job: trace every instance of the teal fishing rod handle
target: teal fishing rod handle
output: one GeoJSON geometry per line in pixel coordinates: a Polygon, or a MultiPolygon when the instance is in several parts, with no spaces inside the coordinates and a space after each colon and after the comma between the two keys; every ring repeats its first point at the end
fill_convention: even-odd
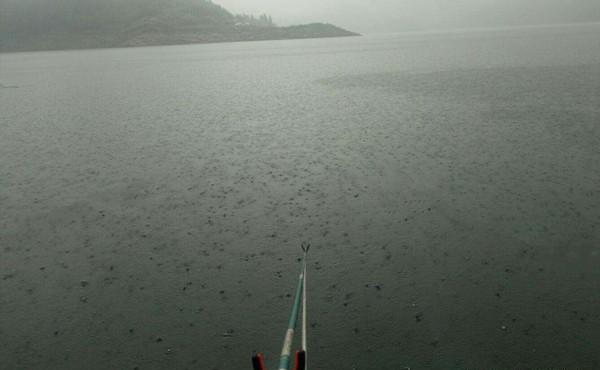
{"type": "MultiPolygon", "coordinates": [[[[290,370],[291,349],[299,315],[303,302],[304,288],[304,284],[306,269],[306,256],[310,247],[309,243],[303,242],[301,246],[304,253],[304,259],[298,281],[291,313],[288,324],[279,361],[278,370],[290,370]]],[[[295,357],[295,363],[294,370],[306,370],[306,352],[304,348],[296,352],[295,357]]],[[[266,370],[264,356],[260,353],[255,353],[252,358],[253,370],[266,370]]],[[[303,344],[305,340],[303,336],[303,344]]]]}

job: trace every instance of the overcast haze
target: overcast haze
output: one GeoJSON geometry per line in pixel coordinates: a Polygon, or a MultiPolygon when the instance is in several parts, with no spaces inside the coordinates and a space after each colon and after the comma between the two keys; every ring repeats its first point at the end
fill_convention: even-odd
{"type": "Polygon", "coordinates": [[[236,13],[269,13],[280,25],[310,22],[328,22],[360,32],[388,32],[416,29],[475,27],[553,23],[586,22],[600,20],[600,1],[595,0],[414,0],[233,0],[214,0],[219,4],[236,13]]]}

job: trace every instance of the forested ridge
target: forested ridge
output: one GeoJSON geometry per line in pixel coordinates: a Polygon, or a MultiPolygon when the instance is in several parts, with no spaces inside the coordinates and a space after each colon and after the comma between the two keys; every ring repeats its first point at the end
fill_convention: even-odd
{"type": "Polygon", "coordinates": [[[234,15],[222,7],[207,0],[0,0],[0,50],[4,51],[133,46],[255,40],[356,35],[329,24],[316,24],[288,27],[277,27],[270,16],[264,14],[257,17],[249,15],[234,15]]]}

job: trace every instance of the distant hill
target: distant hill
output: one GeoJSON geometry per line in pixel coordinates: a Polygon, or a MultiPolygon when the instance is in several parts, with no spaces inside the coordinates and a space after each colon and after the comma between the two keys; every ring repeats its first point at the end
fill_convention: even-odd
{"type": "Polygon", "coordinates": [[[317,23],[285,27],[277,27],[268,16],[263,15],[258,18],[246,15],[235,15],[208,0],[0,0],[0,51],[19,51],[159,45],[282,39],[352,36],[358,35],[330,24],[317,23]]]}

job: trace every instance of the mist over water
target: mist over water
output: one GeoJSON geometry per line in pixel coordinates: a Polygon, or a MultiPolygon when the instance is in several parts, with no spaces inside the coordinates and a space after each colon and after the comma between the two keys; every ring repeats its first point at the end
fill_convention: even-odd
{"type": "Polygon", "coordinates": [[[0,361],[6,369],[246,369],[253,350],[266,351],[271,369],[282,341],[299,269],[300,242],[312,242],[309,270],[309,341],[311,369],[590,369],[599,368],[600,214],[600,26],[579,26],[440,33],[419,33],[343,39],[287,41],[34,53],[0,54],[0,361]]]}
{"type": "Polygon", "coordinates": [[[297,0],[216,0],[216,2],[234,11],[256,14],[269,13],[281,24],[305,23],[310,21],[329,22],[363,33],[385,33],[402,31],[484,27],[496,27],[522,25],[582,22],[600,22],[600,3],[595,0],[458,0],[451,1],[435,0],[297,0]]]}

